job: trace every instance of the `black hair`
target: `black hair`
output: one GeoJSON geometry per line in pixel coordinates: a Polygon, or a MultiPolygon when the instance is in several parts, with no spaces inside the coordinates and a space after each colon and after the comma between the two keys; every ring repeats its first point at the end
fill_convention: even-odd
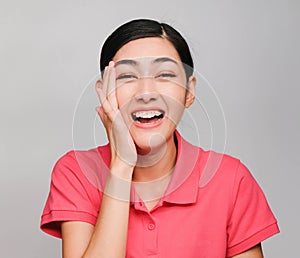
{"type": "Polygon", "coordinates": [[[146,19],[135,19],[137,20],[132,20],[124,24],[119,27],[107,38],[102,47],[100,58],[100,71],[104,72],[104,69],[109,63],[113,58],[117,52],[122,46],[131,41],[137,39],[149,37],[158,37],[165,38],[171,42],[177,51],[182,62],[184,67],[187,79],[193,74],[193,61],[188,45],[184,39],[179,32],[169,25],[164,23],[160,23],[154,20],[146,19]]]}

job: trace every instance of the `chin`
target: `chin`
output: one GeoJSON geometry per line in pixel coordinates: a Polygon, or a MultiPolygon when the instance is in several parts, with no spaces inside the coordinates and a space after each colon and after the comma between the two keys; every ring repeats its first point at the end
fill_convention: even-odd
{"type": "Polygon", "coordinates": [[[131,133],[132,136],[136,146],[139,155],[144,155],[155,152],[160,151],[165,148],[166,148],[167,144],[172,137],[174,132],[176,128],[174,125],[165,125],[160,128],[150,129],[132,128],[131,133]]]}

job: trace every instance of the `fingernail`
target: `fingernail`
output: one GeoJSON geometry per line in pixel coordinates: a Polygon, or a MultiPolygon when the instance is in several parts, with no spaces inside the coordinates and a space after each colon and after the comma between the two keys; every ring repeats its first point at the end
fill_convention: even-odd
{"type": "Polygon", "coordinates": [[[114,62],[112,61],[109,62],[109,67],[112,67],[110,68],[114,67],[114,62]]]}

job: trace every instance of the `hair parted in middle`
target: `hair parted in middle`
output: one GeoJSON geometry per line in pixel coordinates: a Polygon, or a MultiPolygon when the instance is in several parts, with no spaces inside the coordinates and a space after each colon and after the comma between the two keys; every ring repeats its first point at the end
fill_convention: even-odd
{"type": "Polygon", "coordinates": [[[124,24],[119,27],[107,38],[102,47],[100,57],[100,71],[103,72],[105,68],[113,58],[119,49],[127,43],[133,40],[150,37],[158,37],[166,39],[170,41],[178,53],[185,70],[187,81],[193,73],[194,66],[193,61],[188,44],[179,32],[169,25],[165,23],[160,23],[157,21],[149,19],[136,19],[128,22],[124,24]]]}

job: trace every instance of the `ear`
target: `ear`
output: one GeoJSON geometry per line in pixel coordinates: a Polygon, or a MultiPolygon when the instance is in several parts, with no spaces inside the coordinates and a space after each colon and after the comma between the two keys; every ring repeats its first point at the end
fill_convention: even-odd
{"type": "Polygon", "coordinates": [[[190,105],[194,102],[195,96],[196,77],[192,75],[193,76],[190,76],[188,81],[187,84],[186,97],[185,102],[185,106],[186,108],[190,107],[190,105]]]}
{"type": "Polygon", "coordinates": [[[98,94],[98,90],[102,89],[103,81],[102,79],[99,79],[96,81],[95,88],[98,94]]]}

